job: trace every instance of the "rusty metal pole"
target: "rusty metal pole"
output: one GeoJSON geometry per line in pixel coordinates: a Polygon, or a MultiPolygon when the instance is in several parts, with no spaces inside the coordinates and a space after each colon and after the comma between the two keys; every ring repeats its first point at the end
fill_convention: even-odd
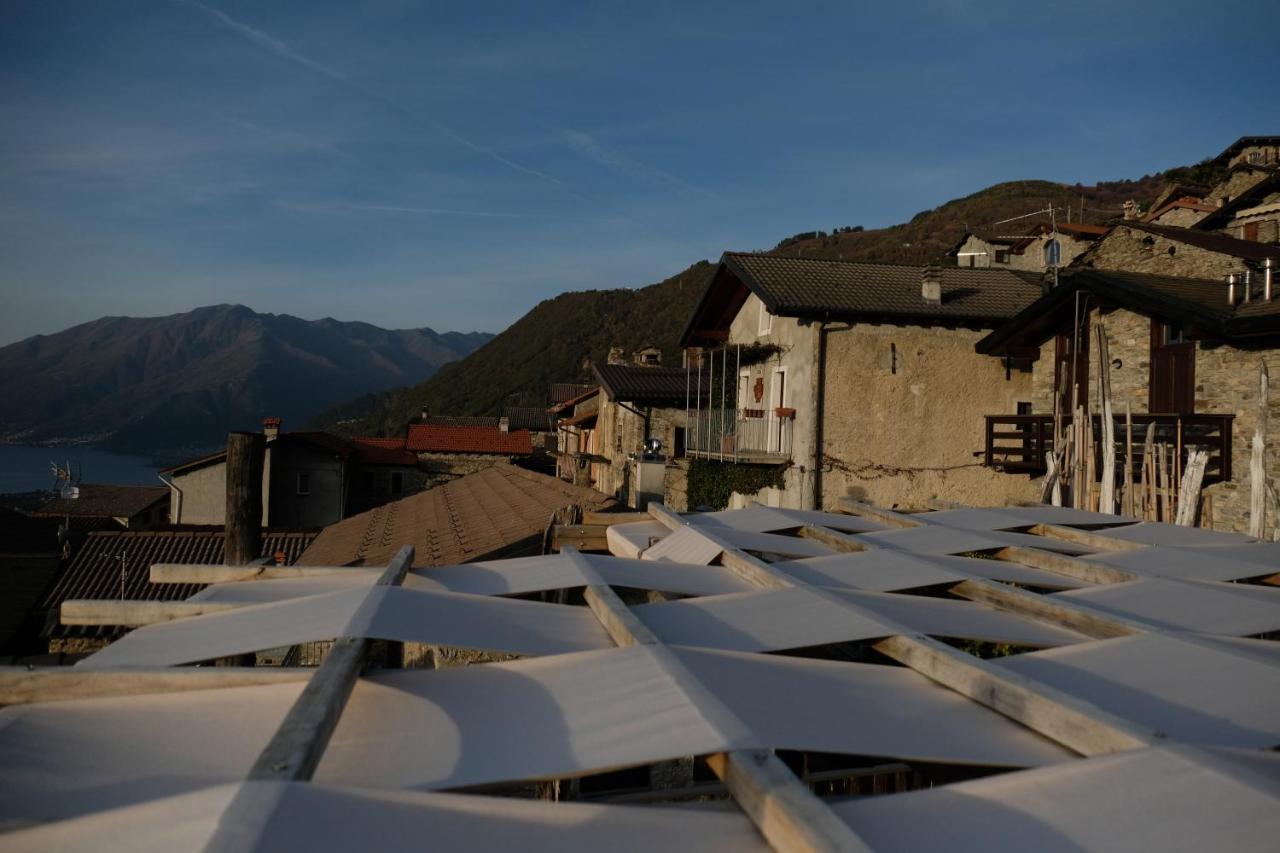
{"type": "Polygon", "coordinates": [[[225,565],[246,565],[258,558],[261,547],[262,501],[262,484],[266,439],[262,433],[233,432],[228,435],[226,467],[226,497],[224,559],[225,565]]]}

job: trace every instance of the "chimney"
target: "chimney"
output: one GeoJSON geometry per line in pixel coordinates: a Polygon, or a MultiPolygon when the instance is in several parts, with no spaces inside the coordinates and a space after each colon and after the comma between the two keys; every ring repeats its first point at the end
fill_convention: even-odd
{"type": "Polygon", "coordinates": [[[276,439],[279,435],[282,419],[278,417],[267,417],[262,421],[263,433],[268,442],[276,439]]]}
{"type": "Polygon", "coordinates": [[[1268,258],[1263,260],[1263,296],[1265,301],[1271,302],[1273,294],[1273,272],[1274,262],[1272,258],[1268,258]]]}
{"type": "Polygon", "coordinates": [[[938,264],[930,264],[924,271],[921,281],[921,297],[927,304],[940,305],[942,301],[942,270],[938,264]]]}
{"type": "Polygon", "coordinates": [[[425,423],[429,421],[430,417],[429,407],[423,406],[421,410],[420,417],[421,422],[425,423]]]}
{"type": "Polygon", "coordinates": [[[1236,301],[1236,296],[1237,274],[1227,274],[1225,278],[1227,285],[1228,306],[1234,306],[1236,301]]]}
{"type": "Polygon", "coordinates": [[[1126,220],[1133,220],[1138,218],[1138,205],[1132,200],[1126,200],[1123,204],[1123,218],[1126,220]]]}
{"type": "Polygon", "coordinates": [[[614,365],[626,363],[625,351],[623,347],[617,346],[611,346],[608,355],[608,364],[614,365]]]}
{"type": "Polygon", "coordinates": [[[505,416],[499,418],[498,426],[499,430],[503,433],[509,432],[509,418],[505,416]]]}

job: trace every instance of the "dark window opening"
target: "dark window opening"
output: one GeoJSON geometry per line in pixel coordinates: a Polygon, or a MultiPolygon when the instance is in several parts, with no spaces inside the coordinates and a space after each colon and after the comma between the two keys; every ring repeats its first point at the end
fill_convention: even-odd
{"type": "Polygon", "coordinates": [[[297,476],[297,495],[310,495],[310,477],[308,473],[299,473],[297,476]]]}

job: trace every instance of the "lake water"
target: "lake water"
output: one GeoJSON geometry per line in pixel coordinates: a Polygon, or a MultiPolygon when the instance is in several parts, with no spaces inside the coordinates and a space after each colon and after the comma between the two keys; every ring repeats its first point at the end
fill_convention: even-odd
{"type": "Polygon", "coordinates": [[[73,472],[80,471],[83,483],[133,485],[138,484],[159,485],[156,467],[149,458],[124,455],[82,446],[58,447],[38,447],[15,445],[0,445],[0,494],[52,489],[56,486],[50,463],[56,462],[60,465],[71,463],[73,472]]]}

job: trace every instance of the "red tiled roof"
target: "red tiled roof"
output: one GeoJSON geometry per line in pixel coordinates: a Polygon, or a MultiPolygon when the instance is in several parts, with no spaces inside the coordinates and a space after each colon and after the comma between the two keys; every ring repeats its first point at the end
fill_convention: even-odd
{"type": "Polygon", "coordinates": [[[417,461],[416,455],[406,449],[406,438],[395,439],[369,438],[358,437],[349,440],[355,451],[355,460],[358,464],[381,465],[399,465],[414,466],[417,461]]]}
{"type": "Polygon", "coordinates": [[[504,432],[497,428],[449,426],[419,423],[409,425],[406,445],[408,450],[418,452],[461,453],[476,453],[502,455],[530,455],[533,451],[531,433],[527,430],[504,432]]]}

